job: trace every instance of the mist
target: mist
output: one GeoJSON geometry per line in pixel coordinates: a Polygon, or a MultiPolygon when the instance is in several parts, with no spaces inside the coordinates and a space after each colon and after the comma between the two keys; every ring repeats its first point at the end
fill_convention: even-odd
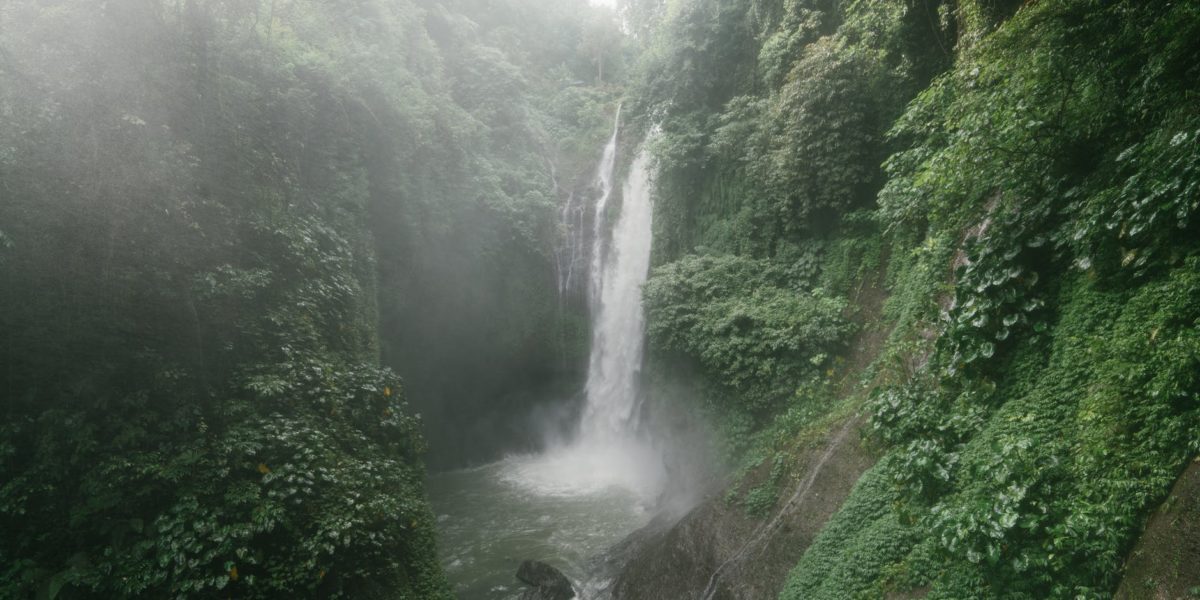
{"type": "Polygon", "coordinates": [[[1065,0],[3,0],[0,4],[0,600],[356,598],[370,600],[841,600],[847,598],[1185,598],[1200,591],[1200,278],[1200,3],[1065,0]]]}
{"type": "Polygon", "coordinates": [[[605,140],[616,143],[613,125],[630,54],[614,10],[579,1],[447,2],[404,0],[327,3],[301,1],[7,1],[0,10],[0,381],[6,416],[2,431],[4,596],[120,597],[206,594],[229,588],[242,597],[270,597],[301,585],[325,595],[388,589],[402,597],[432,597],[443,583],[435,523],[421,484],[426,465],[439,471],[535,455],[578,434],[583,413],[596,410],[584,390],[593,335],[586,291],[557,288],[556,257],[571,228],[558,217],[570,197],[580,197],[593,212],[592,186],[605,140]],[[265,544],[295,553],[282,564],[260,553],[265,544]],[[316,542],[326,537],[340,540],[339,550],[316,542]]]}

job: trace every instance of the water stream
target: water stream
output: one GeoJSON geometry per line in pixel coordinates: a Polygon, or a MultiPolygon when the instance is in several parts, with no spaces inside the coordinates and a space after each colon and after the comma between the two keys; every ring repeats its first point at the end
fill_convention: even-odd
{"type": "MultiPolygon", "coordinates": [[[[664,469],[660,453],[638,428],[641,397],[638,382],[643,357],[644,321],[640,290],[648,274],[651,243],[650,161],[644,149],[633,160],[622,189],[620,208],[614,223],[611,219],[619,121],[619,108],[616,126],[603,151],[595,178],[596,196],[590,249],[589,292],[593,331],[586,387],[586,402],[576,435],[567,441],[553,444],[540,454],[513,456],[486,466],[435,475],[430,482],[431,501],[438,518],[444,564],[457,596],[463,600],[506,600],[519,597],[521,590],[513,576],[522,559],[537,559],[552,563],[581,586],[580,600],[588,600],[603,583],[591,580],[587,561],[648,521],[662,491],[664,469]]],[[[581,224],[574,198],[563,210],[563,220],[581,224]]],[[[560,267],[575,263],[581,252],[574,249],[560,267]]],[[[567,267],[559,273],[574,278],[575,269],[567,267]]]]}

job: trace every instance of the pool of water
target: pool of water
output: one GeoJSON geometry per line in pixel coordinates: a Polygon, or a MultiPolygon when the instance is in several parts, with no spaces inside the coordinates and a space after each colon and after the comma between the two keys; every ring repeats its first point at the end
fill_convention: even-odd
{"type": "Polygon", "coordinates": [[[484,466],[436,474],[429,481],[430,499],[438,521],[440,557],[456,596],[461,600],[517,600],[524,588],[514,577],[519,564],[526,559],[542,560],[558,568],[580,587],[580,600],[589,600],[606,582],[593,580],[590,561],[650,519],[655,490],[646,486],[647,479],[635,454],[616,461],[600,453],[578,448],[560,453],[512,457],[484,466]]]}

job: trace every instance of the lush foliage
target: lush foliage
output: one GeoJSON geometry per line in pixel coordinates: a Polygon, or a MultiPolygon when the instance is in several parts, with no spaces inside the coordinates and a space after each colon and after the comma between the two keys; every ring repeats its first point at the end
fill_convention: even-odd
{"type": "MultiPolygon", "coordinates": [[[[1120,578],[1122,562],[1146,516],[1187,462],[1198,454],[1197,287],[1198,130],[1198,10],[1185,2],[1156,6],[1133,2],[728,2],[634,2],[634,11],[659,18],[638,82],[646,118],[660,124],[655,276],[647,289],[649,326],[658,347],[690,354],[711,385],[752,380],[748,373],[782,374],[798,390],[811,352],[773,364],[779,324],[810,302],[815,285],[860,304],[879,285],[891,296],[880,312],[859,306],[863,334],[849,344],[867,353],[872,330],[891,329],[867,377],[873,439],[883,456],[790,576],[783,598],[879,597],[898,592],[933,598],[1085,598],[1110,596],[1120,578]],[[729,75],[706,85],[695,70],[666,65],[688,65],[729,75]]],[[[745,496],[752,508],[769,507],[786,463],[787,441],[759,436],[763,446],[749,451],[761,478],[745,496]]],[[[821,419],[813,399],[835,407],[834,400],[806,388],[790,402],[774,404],[757,428],[792,434],[821,419]]],[[[755,401],[754,391],[716,394],[728,404],[755,401]]]]}
{"type": "Polygon", "coordinates": [[[905,102],[949,57],[926,44],[947,39],[954,27],[938,18],[938,2],[921,3],[909,11],[893,3],[852,3],[846,8],[826,2],[739,2],[708,0],[670,3],[637,71],[637,106],[662,129],[656,143],[659,172],[660,209],[656,217],[656,252],[660,260],[669,260],[699,247],[764,257],[790,253],[828,235],[846,211],[869,204],[883,179],[879,166],[886,155],[884,133],[905,102]]]}
{"type": "MultiPolygon", "coordinates": [[[[874,431],[892,450],[875,471],[890,478],[900,494],[892,510],[878,515],[876,524],[901,523],[880,546],[894,549],[869,571],[849,575],[817,570],[819,564],[863,564],[864,556],[821,544],[797,567],[785,597],[837,598],[909,587],[926,588],[928,598],[992,597],[1043,598],[1108,597],[1119,580],[1122,561],[1149,508],[1167,491],[1183,464],[1200,451],[1194,433],[1198,424],[1196,273],[1194,149],[1185,150],[1194,130],[1195,67],[1183,65],[1184,55],[1195,50],[1196,11],[1179,5],[1164,12],[1126,3],[1102,8],[1085,1],[1027,7],[993,33],[974,38],[955,69],[938,80],[912,105],[892,133],[913,145],[888,160],[890,178],[881,196],[881,209],[895,227],[924,227],[932,247],[958,242],[949,294],[915,278],[899,287],[920,285],[942,301],[926,307],[926,325],[909,325],[912,334],[937,331],[929,360],[914,379],[877,390],[871,405],[874,431]]],[[[842,518],[861,525],[861,518],[844,511],[826,535],[840,535],[842,518]]],[[[852,548],[867,540],[865,533],[840,541],[852,548]]]]}
{"type": "MultiPolygon", "coordinates": [[[[380,327],[383,362],[404,376],[414,404],[424,416],[432,448],[430,461],[441,468],[496,456],[516,436],[509,425],[528,409],[528,395],[566,396],[580,378],[587,352],[587,308],[584,298],[561,298],[555,279],[555,251],[563,236],[558,208],[571,194],[584,195],[612,122],[618,89],[607,84],[623,75],[624,49],[619,43],[606,46],[617,29],[610,15],[588,9],[586,0],[490,2],[459,0],[431,4],[423,10],[424,30],[400,34],[428,56],[428,70],[420,64],[404,68],[407,77],[422,84],[419,97],[411,87],[399,88],[387,110],[373,107],[372,134],[376,146],[370,157],[377,165],[371,218],[378,249],[380,327]],[[600,63],[604,65],[603,84],[595,86],[600,63]]],[[[408,65],[412,50],[361,59],[368,65],[408,65]]]]}
{"type": "Polygon", "coordinates": [[[405,397],[424,407],[457,400],[433,395],[451,372],[457,380],[495,356],[513,357],[519,380],[561,377],[557,328],[575,309],[558,309],[553,276],[556,206],[610,127],[610,92],[589,86],[603,62],[605,79],[621,74],[622,50],[598,55],[578,42],[585,29],[602,39],[616,25],[578,3],[508,2],[502,11],[473,1],[258,2],[8,1],[0,10],[0,380],[5,415],[0,444],[0,596],[66,598],[282,597],[437,598],[450,595],[437,564],[432,519],[424,497],[421,425],[405,397]],[[403,390],[397,373],[380,366],[381,356],[398,371],[423,374],[403,390]],[[453,350],[468,357],[428,367],[453,350]],[[531,359],[547,368],[528,374],[531,359]]]}
{"type": "MultiPolygon", "coordinates": [[[[656,159],[655,266],[646,294],[651,350],[687,355],[699,364],[709,384],[706,404],[720,409],[718,419],[732,447],[744,449],[761,441],[783,453],[787,447],[751,433],[781,415],[821,416],[834,406],[827,393],[813,391],[849,374],[842,360],[854,327],[869,315],[852,305],[864,293],[871,294],[884,252],[875,215],[867,209],[882,183],[888,124],[907,100],[949,57],[913,41],[945,40],[954,26],[938,15],[938,2],[910,10],[888,3],[736,2],[713,0],[667,3],[635,73],[635,107],[660,126],[652,139],[656,159]]],[[[771,461],[772,452],[752,451],[750,455],[771,461]]],[[[785,429],[795,434],[805,426],[797,421],[785,429]]],[[[648,2],[629,10],[654,12],[648,2]]]]}
{"type": "Polygon", "coordinates": [[[657,269],[644,290],[650,343],[659,350],[679,352],[697,359],[719,384],[730,389],[739,409],[754,414],[778,407],[779,403],[794,396],[800,383],[820,374],[851,329],[843,316],[846,303],[819,290],[796,290],[788,287],[786,274],[763,261],[734,257],[691,256],[657,269]]]}

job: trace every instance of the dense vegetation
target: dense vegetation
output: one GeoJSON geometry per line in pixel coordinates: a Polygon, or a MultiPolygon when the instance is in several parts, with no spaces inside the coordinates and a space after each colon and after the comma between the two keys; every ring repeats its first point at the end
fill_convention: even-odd
{"type": "Polygon", "coordinates": [[[850,329],[842,316],[846,302],[826,296],[821,290],[794,289],[787,286],[788,277],[769,263],[735,256],[690,256],[657,269],[655,277],[645,288],[645,302],[650,325],[648,335],[659,348],[695,356],[705,369],[731,388],[740,403],[753,412],[771,412],[790,396],[796,382],[811,378],[850,329]]]}
{"type": "Polygon", "coordinates": [[[727,495],[757,515],[769,508],[796,438],[827,415],[862,403],[880,460],[793,572],[781,597],[842,599],[904,592],[930,598],[1108,598],[1118,584],[1126,551],[1184,466],[1200,452],[1200,280],[1200,247],[1195,212],[1200,206],[1200,68],[1200,15],[1192,3],[911,1],[865,2],[695,0],[633,3],[630,13],[657,16],[635,79],[634,98],[647,123],[657,123],[656,265],[646,292],[653,373],[690,360],[704,380],[702,403],[721,424],[736,462],[770,467],[767,484],[727,495]],[[847,347],[879,355],[870,369],[851,369],[847,347]],[[862,389],[838,383],[843,374],[864,377],[862,389]],[[872,350],[871,332],[887,332],[886,344],[872,350]],[[880,311],[870,307],[879,292],[888,296],[880,311]]]}
{"type": "Polygon", "coordinates": [[[630,123],[620,156],[647,134],[656,163],[654,268],[645,290],[650,398],[683,398],[706,412],[738,477],[724,497],[757,517],[771,514],[801,441],[858,411],[866,415],[866,440],[878,461],[792,571],[780,598],[1110,598],[1147,516],[1200,447],[1200,6],[1116,0],[624,0],[625,37],[608,14],[579,0],[149,0],[11,0],[0,6],[0,590],[0,598],[241,597],[448,598],[423,487],[426,434],[440,466],[462,464],[531,440],[519,418],[541,400],[577,389],[588,342],[585,293],[564,293],[554,272],[565,234],[557,217],[567,198],[584,196],[618,99],[630,123]]]}
{"type": "Polygon", "coordinates": [[[607,43],[616,25],[580,2],[558,2],[552,11],[534,2],[411,1],[309,2],[19,0],[0,6],[0,477],[0,598],[243,597],[439,598],[450,595],[437,563],[431,514],[424,497],[421,424],[405,401],[407,387],[420,405],[470,410],[471,394],[437,396],[447,381],[473,377],[472,366],[501,356],[513,370],[532,361],[554,367],[573,342],[548,343],[572,309],[557,311],[553,264],[556,206],[578,178],[610,125],[609,92],[592,84],[621,72],[621,47],[607,43]],[[408,387],[385,364],[418,378],[408,387]]]}

